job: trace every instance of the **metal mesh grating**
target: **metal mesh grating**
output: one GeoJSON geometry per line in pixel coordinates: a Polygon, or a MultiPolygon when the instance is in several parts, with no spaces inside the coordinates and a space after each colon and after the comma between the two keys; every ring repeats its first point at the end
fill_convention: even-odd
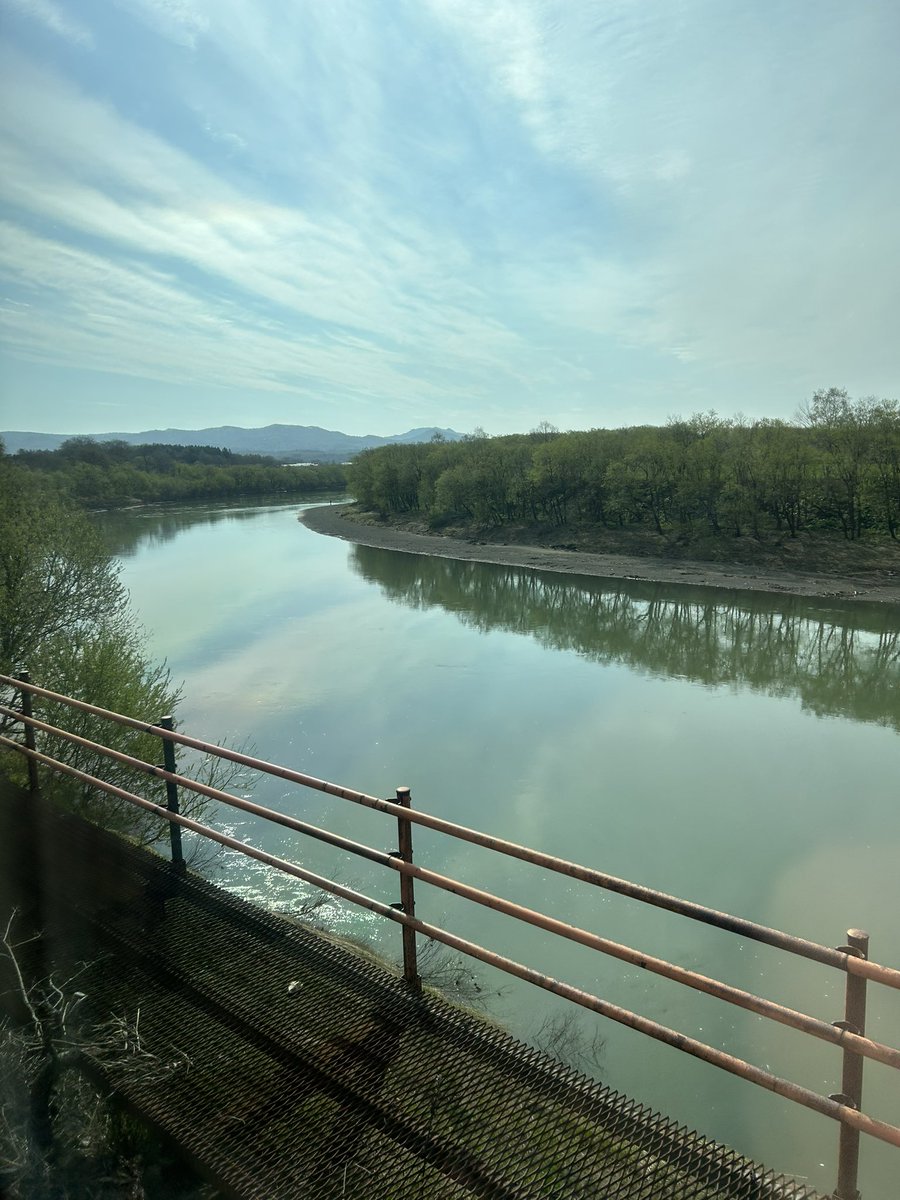
{"type": "Polygon", "coordinates": [[[416,997],[391,972],[323,936],[257,908],[99,830],[30,801],[31,846],[38,846],[41,922],[55,933],[60,952],[95,962],[83,985],[98,1013],[140,1011],[143,1041],[165,1061],[174,1048],[189,1058],[191,1067],[138,1081],[110,1079],[154,1126],[174,1138],[226,1195],[263,1200],[413,1200],[488,1197],[499,1200],[814,1200],[816,1194],[548,1059],[483,1020],[431,995],[416,997]]]}

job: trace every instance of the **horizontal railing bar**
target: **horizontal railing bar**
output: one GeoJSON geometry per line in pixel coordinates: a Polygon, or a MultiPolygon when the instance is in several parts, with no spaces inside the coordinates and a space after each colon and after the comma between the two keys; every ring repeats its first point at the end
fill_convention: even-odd
{"type": "Polygon", "coordinates": [[[249,755],[165,729],[155,724],[129,717],[77,699],[63,695],[4,674],[0,674],[0,683],[93,714],[138,731],[152,734],[203,752],[279,777],[343,798],[358,800],[378,800],[375,797],[316,778],[249,755]]]}
{"type": "MultiPolygon", "coordinates": [[[[227,792],[199,782],[56,727],[36,718],[27,718],[30,726],[112,759],[152,777],[164,780],[354,854],[516,919],[754,1013],[896,1069],[900,1069],[900,1050],[886,1045],[728,984],[626,946],[484,890],[310,824],[227,792]]],[[[0,704],[0,715],[12,711],[0,704]]]]}
{"type": "MultiPolygon", "coordinates": [[[[22,718],[18,713],[19,718],[32,727],[109,758],[154,778],[173,783],[197,793],[350,852],[385,866],[390,865],[390,854],[378,850],[254,802],[166,769],[65,730],[33,717],[22,718]]],[[[0,703],[0,716],[16,712],[0,703]]]]}
{"type": "Polygon", "coordinates": [[[389,859],[387,866],[444,890],[594,950],[771,1020],[896,1069],[900,1069],[900,1050],[857,1034],[752,993],[616,942],[499,896],[414,864],[409,864],[396,859],[389,859]]]}
{"type": "Polygon", "coordinates": [[[796,936],[634,883],[443,819],[418,809],[409,808],[232,750],[109,711],[79,700],[0,674],[0,682],[94,714],[208,754],[404,819],[445,834],[632,898],[726,930],[799,956],[900,989],[900,971],[796,936]]]}
{"type": "Polygon", "coordinates": [[[900,1128],[872,1117],[669,1028],[466,940],[329,879],[239,841],[199,822],[51,758],[43,753],[25,748],[11,739],[0,737],[0,744],[21,752],[48,766],[228,847],[399,924],[407,925],[423,935],[578,1004],[608,1018],[756,1084],[774,1093],[895,1146],[900,1146],[900,1128]]]}

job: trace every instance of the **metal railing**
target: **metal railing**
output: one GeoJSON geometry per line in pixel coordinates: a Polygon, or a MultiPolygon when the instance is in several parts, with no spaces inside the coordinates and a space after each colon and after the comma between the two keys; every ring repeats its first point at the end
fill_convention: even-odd
{"type": "Polygon", "coordinates": [[[402,926],[404,977],[411,988],[420,989],[416,952],[417,933],[567,999],[841,1123],[835,1200],[858,1200],[859,1141],[861,1132],[900,1148],[900,1128],[861,1112],[863,1064],[867,1058],[900,1070],[900,1050],[865,1036],[867,981],[900,990],[900,971],[868,960],[868,934],[849,929],[846,944],[835,949],[688,901],[455,823],[412,808],[409,787],[397,787],[395,800],[385,800],[177,732],[169,715],[150,724],[37,686],[23,673],[14,677],[0,674],[0,686],[17,690],[22,707],[0,704],[0,716],[23,727],[23,741],[0,735],[0,747],[26,756],[30,789],[39,790],[39,764],[169,821],[172,863],[184,868],[181,829],[188,829],[402,926]],[[846,975],[844,1019],[830,1023],[627,946],[417,864],[413,862],[412,826],[416,824],[737,934],[839,970],[846,975]],[[416,917],[414,883],[415,879],[842,1048],[842,1090],[827,1097],[527,966],[416,917]],[[180,774],[176,771],[175,746],[183,746],[389,815],[397,819],[398,850],[387,853],[180,774]],[[401,900],[390,905],[234,838],[179,811],[178,788],[213,799],[398,872],[401,900]],[[33,715],[33,698],[60,704],[161,739],[164,765],[154,765],[46,722],[33,715]],[[68,764],[37,748],[36,732],[69,743],[165,782],[167,803],[163,806],[68,764]]]}

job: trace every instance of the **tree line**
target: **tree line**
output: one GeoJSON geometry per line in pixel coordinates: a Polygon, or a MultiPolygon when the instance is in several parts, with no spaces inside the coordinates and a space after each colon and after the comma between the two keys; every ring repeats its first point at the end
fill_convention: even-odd
{"type": "Polygon", "coordinates": [[[837,531],[850,541],[871,533],[900,539],[900,406],[896,400],[851,399],[845,390],[833,388],[817,392],[801,409],[797,421],[726,419],[712,412],[669,421],[664,427],[647,426],[562,433],[545,423],[529,434],[489,437],[477,432],[454,444],[435,438],[428,444],[386,446],[364,451],[349,467],[349,486],[361,506],[384,515],[415,515],[436,527],[453,523],[486,528],[517,524],[557,527],[581,523],[613,529],[642,529],[685,538],[779,534],[793,538],[810,529],[837,531]]]}
{"type": "Polygon", "coordinates": [[[266,495],[291,495],[300,493],[343,490],[346,486],[346,470],[339,464],[296,466],[281,466],[265,455],[244,455],[211,446],[182,446],[163,444],[131,445],[123,441],[97,442],[87,437],[75,437],[53,451],[20,451],[6,460],[12,467],[27,471],[51,490],[89,508],[122,507],[129,504],[266,495]]]}

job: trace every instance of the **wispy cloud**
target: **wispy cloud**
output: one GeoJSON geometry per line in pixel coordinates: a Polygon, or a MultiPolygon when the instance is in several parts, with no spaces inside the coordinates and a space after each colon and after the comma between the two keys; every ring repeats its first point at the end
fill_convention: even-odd
{"type": "Polygon", "coordinates": [[[140,19],[158,33],[176,43],[192,48],[196,45],[197,38],[208,31],[210,21],[201,4],[193,4],[188,0],[114,0],[117,5],[140,19]]]}
{"type": "Polygon", "coordinates": [[[0,119],[1,193],[9,208],[60,232],[53,238],[32,233],[19,220],[5,224],[0,252],[4,276],[32,299],[29,312],[6,312],[2,323],[10,340],[31,358],[153,378],[191,380],[285,392],[391,397],[398,403],[422,404],[472,388],[465,374],[487,372],[525,384],[531,349],[518,335],[493,316],[479,289],[456,278],[464,250],[452,244],[435,248],[422,228],[386,213],[372,212],[367,232],[337,216],[313,216],[242,193],[175,148],[43,72],[19,72],[18,106],[0,119]],[[91,251],[68,245],[59,236],[91,240],[91,251]]]}
{"type": "Polygon", "coordinates": [[[41,297],[40,305],[16,304],[0,314],[0,325],[25,353],[38,360],[47,356],[48,341],[54,341],[53,360],[71,365],[89,363],[98,369],[165,380],[209,381],[222,386],[305,392],[327,384],[349,394],[377,385],[405,397],[413,388],[428,390],[426,382],[407,379],[396,368],[396,357],[364,342],[344,343],[335,335],[294,341],[289,327],[248,311],[244,305],[223,298],[212,302],[206,294],[192,294],[176,277],[135,264],[115,264],[102,256],[74,250],[58,242],[38,237],[12,225],[0,226],[0,249],[5,279],[41,297]]]}
{"type": "Polygon", "coordinates": [[[489,90],[513,106],[541,154],[578,172],[626,226],[607,254],[585,241],[573,261],[556,260],[543,281],[556,297],[553,309],[577,326],[712,366],[735,370],[761,363],[780,371],[814,363],[825,379],[859,372],[862,363],[899,366],[889,326],[898,301],[897,273],[885,270],[886,256],[900,262],[900,233],[890,214],[900,169],[895,147],[900,129],[897,84],[870,77],[878,39],[897,27],[889,5],[874,5],[865,29],[854,12],[830,4],[814,23],[797,14],[766,23],[755,10],[736,11],[717,4],[669,6],[611,0],[600,9],[550,5],[534,0],[497,4],[483,0],[429,0],[435,15],[453,32],[489,90]],[[833,76],[837,62],[856,79],[833,76]]]}
{"type": "Polygon", "coordinates": [[[622,128],[634,123],[621,106],[623,84],[666,55],[671,21],[661,9],[627,0],[610,0],[601,7],[550,4],[534,0],[427,0],[437,19],[452,31],[483,74],[486,87],[519,109],[522,122],[540,151],[597,177],[625,182],[634,177],[666,179],[686,172],[687,160],[678,148],[648,149],[643,138],[633,141],[622,136],[622,128]]]}
{"type": "Polygon", "coordinates": [[[53,33],[72,43],[89,48],[94,45],[94,38],[89,28],[72,18],[53,0],[3,0],[4,4],[26,15],[42,25],[53,33]]]}
{"type": "Polygon", "coordinates": [[[413,6],[376,1],[284,6],[250,0],[119,0],[107,25],[97,25],[91,75],[79,74],[80,55],[41,65],[38,43],[22,42],[2,55],[8,100],[0,115],[0,183],[9,297],[31,307],[3,309],[8,337],[20,359],[180,384],[340,402],[349,428],[355,406],[418,408],[415,421],[525,427],[548,415],[564,424],[661,418],[682,403],[769,411],[772,388],[796,405],[806,389],[834,380],[859,391],[896,389],[897,347],[893,332],[900,239],[892,203],[900,182],[900,107],[885,56],[893,7],[886,2],[851,12],[829,0],[813,20],[798,10],[763,20],[755,9],[696,0],[676,6],[615,0],[599,7],[539,0],[433,0],[413,6]]]}

